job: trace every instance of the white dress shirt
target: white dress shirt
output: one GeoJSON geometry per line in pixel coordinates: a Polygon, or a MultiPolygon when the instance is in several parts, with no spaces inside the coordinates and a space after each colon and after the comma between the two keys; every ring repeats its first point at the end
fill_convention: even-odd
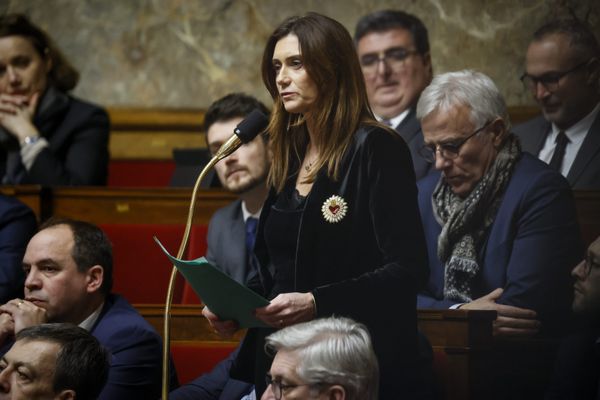
{"type": "MultiPolygon", "coordinates": [[[[600,103],[598,103],[594,109],[585,117],[569,128],[564,131],[569,141],[565,149],[565,153],[560,171],[563,176],[567,176],[573,164],[577,154],[580,149],[583,142],[588,133],[600,110],[600,103]]],[[[544,162],[549,163],[554,153],[556,145],[555,141],[560,129],[554,124],[552,124],[552,130],[547,136],[544,144],[537,157],[544,162]]]]}

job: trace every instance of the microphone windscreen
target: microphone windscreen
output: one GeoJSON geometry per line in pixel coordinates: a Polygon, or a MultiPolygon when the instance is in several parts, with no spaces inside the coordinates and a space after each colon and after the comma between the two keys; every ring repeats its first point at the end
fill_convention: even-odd
{"type": "Polygon", "coordinates": [[[267,127],[269,121],[267,116],[257,109],[254,109],[245,119],[238,124],[234,131],[234,132],[240,139],[243,143],[247,143],[251,141],[261,132],[267,127]]]}

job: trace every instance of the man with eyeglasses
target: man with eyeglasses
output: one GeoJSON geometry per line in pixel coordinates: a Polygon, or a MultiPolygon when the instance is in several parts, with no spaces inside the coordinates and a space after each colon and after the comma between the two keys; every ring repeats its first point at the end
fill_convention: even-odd
{"type": "Polygon", "coordinates": [[[289,326],[272,334],[266,338],[266,347],[269,352],[275,353],[275,357],[266,378],[268,386],[261,400],[284,400],[324,399],[347,400],[374,400],[378,399],[379,371],[377,359],[373,350],[369,333],[365,326],[350,319],[331,317],[289,326]]]}
{"type": "Polygon", "coordinates": [[[600,48],[597,40],[592,32],[584,23],[574,19],[563,19],[550,22],[537,30],[534,34],[526,54],[526,70],[521,79],[526,90],[530,92],[542,110],[542,115],[516,127],[515,132],[521,140],[524,151],[532,153],[566,177],[572,187],[576,189],[600,189],[600,48]]]}
{"type": "Polygon", "coordinates": [[[534,157],[521,151],[518,139],[510,131],[510,123],[504,99],[491,79],[482,73],[466,70],[436,76],[422,94],[417,106],[417,116],[421,121],[425,144],[420,152],[440,172],[430,174],[419,182],[419,203],[428,249],[430,278],[425,290],[418,297],[418,308],[453,308],[495,310],[498,314],[494,327],[494,335],[530,337],[539,333],[550,336],[559,335],[570,315],[569,267],[577,262],[583,249],[570,188],[562,176],[534,157]]]}
{"type": "Polygon", "coordinates": [[[354,38],[365,82],[370,105],[377,119],[395,129],[403,138],[410,148],[416,176],[419,180],[431,170],[431,164],[418,156],[417,151],[424,144],[420,125],[415,115],[416,104],[423,89],[432,81],[432,68],[427,29],[419,18],[405,12],[392,10],[382,10],[362,17],[357,23],[354,38]]]}
{"type": "Polygon", "coordinates": [[[557,358],[555,375],[550,389],[546,397],[547,400],[570,399],[586,400],[600,399],[600,236],[588,248],[586,257],[573,269],[572,274],[574,281],[574,297],[572,305],[574,311],[581,320],[576,332],[567,338],[562,345],[557,358]]]}

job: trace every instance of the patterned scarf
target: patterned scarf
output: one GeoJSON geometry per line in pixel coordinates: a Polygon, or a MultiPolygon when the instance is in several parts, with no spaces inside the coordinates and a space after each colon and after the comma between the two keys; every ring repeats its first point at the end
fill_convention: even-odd
{"type": "Polygon", "coordinates": [[[513,168],[519,158],[521,151],[519,140],[515,135],[509,134],[488,171],[476,185],[466,198],[461,198],[454,194],[448,184],[441,177],[434,191],[432,197],[433,212],[437,220],[442,226],[442,230],[438,239],[438,257],[445,264],[444,299],[462,302],[472,302],[472,290],[474,281],[480,271],[480,260],[478,260],[478,253],[487,228],[493,223],[505,189],[512,176],[513,168]]]}

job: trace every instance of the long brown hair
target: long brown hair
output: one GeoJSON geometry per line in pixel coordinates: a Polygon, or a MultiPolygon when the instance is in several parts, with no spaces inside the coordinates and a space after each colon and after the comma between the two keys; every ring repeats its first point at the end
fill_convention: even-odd
{"type": "Polygon", "coordinates": [[[19,14],[9,14],[0,16],[0,38],[11,36],[21,36],[29,40],[36,50],[44,60],[50,59],[52,63],[51,69],[48,73],[48,81],[55,87],[61,91],[66,92],[71,90],[77,85],[79,78],[79,73],[65,57],[47,33],[32,23],[25,15],[19,14]]]}
{"type": "Polygon", "coordinates": [[[368,100],[361,70],[351,36],[340,23],[328,17],[315,13],[309,13],[301,17],[296,16],[286,19],[273,33],[267,43],[263,54],[262,67],[262,78],[275,103],[268,130],[271,139],[273,158],[268,182],[279,192],[283,189],[290,170],[293,160],[300,161],[305,151],[309,138],[305,120],[302,115],[288,113],[285,109],[279,95],[276,82],[276,74],[272,64],[272,59],[276,42],[291,34],[297,36],[304,68],[319,90],[317,101],[314,105],[315,144],[320,152],[316,166],[306,179],[310,182],[314,181],[318,170],[327,165],[327,175],[334,180],[338,178],[341,161],[352,140],[355,133],[361,123],[376,124],[375,120],[368,104],[368,100]]]}

